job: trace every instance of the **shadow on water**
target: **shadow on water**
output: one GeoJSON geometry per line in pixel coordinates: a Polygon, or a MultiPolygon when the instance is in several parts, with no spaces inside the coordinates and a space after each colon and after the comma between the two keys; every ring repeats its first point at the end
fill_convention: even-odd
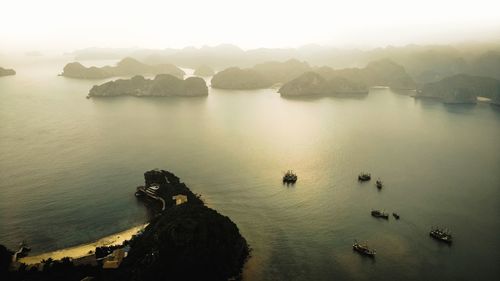
{"type": "Polygon", "coordinates": [[[471,113],[471,111],[475,108],[476,104],[443,104],[443,106],[447,112],[457,114],[462,114],[471,113]]]}
{"type": "Polygon", "coordinates": [[[492,110],[496,112],[500,113],[500,104],[498,104],[490,103],[489,105],[492,110]]]}
{"type": "Polygon", "coordinates": [[[416,94],[416,90],[402,89],[390,89],[390,91],[396,94],[401,95],[409,96],[414,95],[416,94]]]}
{"type": "Polygon", "coordinates": [[[93,97],[89,99],[92,102],[97,105],[102,105],[109,106],[110,104],[115,105],[138,101],[147,104],[152,104],[156,105],[169,104],[186,103],[192,104],[203,103],[207,101],[207,96],[143,96],[145,97],[131,96],[124,95],[122,96],[98,97],[93,97]]]}

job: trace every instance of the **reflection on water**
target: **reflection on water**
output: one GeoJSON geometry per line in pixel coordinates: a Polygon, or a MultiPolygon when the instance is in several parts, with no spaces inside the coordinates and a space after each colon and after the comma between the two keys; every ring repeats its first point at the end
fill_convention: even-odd
{"type": "Polygon", "coordinates": [[[142,205],[136,202],[133,192],[142,181],[143,172],[156,167],[172,170],[214,208],[234,220],[254,250],[244,272],[245,280],[390,280],[489,280],[500,273],[495,261],[500,260],[499,224],[500,193],[500,112],[488,106],[456,107],[395,94],[388,89],[375,89],[362,99],[283,99],[273,90],[241,91],[211,90],[210,96],[201,98],[149,98],[84,99],[94,82],[55,76],[65,64],[61,63],[17,66],[18,75],[0,79],[0,193],[0,243],[14,247],[22,239],[28,240],[36,253],[88,242],[145,221],[148,215],[142,205]],[[431,225],[444,225],[454,232],[456,243],[450,247],[442,245],[428,237],[431,225]],[[353,239],[367,242],[378,251],[376,260],[367,259],[351,251],[353,239]],[[361,184],[356,180],[359,171],[367,171],[384,181],[385,187],[379,192],[372,182],[361,184]],[[401,214],[401,220],[379,221],[370,216],[370,209],[383,209],[401,214]],[[299,179],[293,187],[282,186],[282,173],[289,169],[296,171],[299,179]]]}

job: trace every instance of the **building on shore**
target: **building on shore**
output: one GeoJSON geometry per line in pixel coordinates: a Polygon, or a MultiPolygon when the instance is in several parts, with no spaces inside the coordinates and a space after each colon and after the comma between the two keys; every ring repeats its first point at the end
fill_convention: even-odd
{"type": "Polygon", "coordinates": [[[103,263],[103,269],[114,269],[118,268],[125,257],[127,257],[130,248],[129,246],[125,246],[125,247],[114,250],[111,254],[104,258],[103,263]]]}
{"type": "Polygon", "coordinates": [[[186,195],[178,194],[180,195],[176,195],[172,197],[173,201],[174,199],[176,203],[176,205],[180,205],[187,202],[188,200],[186,195]]]}

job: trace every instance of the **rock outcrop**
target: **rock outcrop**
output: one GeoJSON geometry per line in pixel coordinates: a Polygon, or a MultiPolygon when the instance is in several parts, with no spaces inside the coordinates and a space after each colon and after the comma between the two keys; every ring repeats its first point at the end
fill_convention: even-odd
{"type": "Polygon", "coordinates": [[[319,74],[327,80],[337,80],[338,83],[355,83],[352,85],[346,85],[347,89],[351,87],[358,88],[359,85],[365,85],[369,87],[378,86],[387,86],[396,89],[415,89],[416,85],[412,78],[408,75],[403,67],[387,59],[370,62],[365,68],[349,68],[336,70],[329,67],[324,67],[312,68],[305,62],[301,62],[297,60],[290,60],[283,62],[268,62],[256,65],[252,68],[243,69],[235,68],[229,68],[216,74],[212,80],[212,87],[216,88],[231,89],[250,89],[267,88],[278,83],[287,83],[307,72],[313,71],[319,74]],[[344,78],[349,82],[339,81],[338,78],[344,78]]]}
{"type": "Polygon", "coordinates": [[[241,69],[233,67],[232,68],[228,68],[216,74],[212,79],[212,87],[217,88],[242,90],[249,89],[253,89],[268,88],[277,83],[285,83],[296,78],[305,72],[310,71],[311,67],[306,62],[302,62],[292,59],[284,62],[271,61],[258,64],[251,68],[241,69]]]}
{"type": "Polygon", "coordinates": [[[303,62],[293,59],[291,59],[284,62],[270,61],[255,65],[252,69],[254,70],[268,79],[274,84],[279,83],[285,83],[294,79],[306,72],[311,71],[311,68],[307,62],[303,62]]]}
{"type": "Polygon", "coordinates": [[[329,67],[316,68],[315,71],[328,79],[328,77],[340,77],[366,85],[369,87],[380,86],[386,86],[395,89],[416,89],[416,85],[412,78],[408,75],[403,67],[387,59],[370,62],[365,68],[349,68],[336,70],[329,67]]]}
{"type": "Polygon", "coordinates": [[[14,75],[16,74],[15,70],[11,69],[5,69],[1,67],[0,68],[0,77],[3,76],[7,76],[14,75]]]}
{"type": "Polygon", "coordinates": [[[368,93],[368,89],[365,85],[351,81],[342,77],[330,77],[327,79],[323,77],[319,74],[314,72],[306,72],[297,78],[284,84],[278,91],[283,97],[304,96],[349,96],[353,95],[366,94],[368,93]]]}
{"type": "Polygon", "coordinates": [[[168,208],[157,215],[150,223],[141,236],[130,242],[131,250],[123,265],[124,269],[129,272],[130,280],[226,280],[238,276],[249,253],[249,249],[246,241],[239,232],[238,228],[230,219],[207,207],[199,197],[192,193],[189,189],[180,179],[170,172],[162,170],[154,170],[144,173],[146,187],[155,183],[160,186],[158,193],[169,204],[168,208]],[[187,196],[187,202],[176,206],[171,197],[179,194],[187,196]]]}
{"type": "Polygon", "coordinates": [[[184,80],[178,78],[168,74],[161,74],[152,79],[146,79],[142,76],[135,76],[130,79],[121,79],[94,86],[89,92],[88,97],[95,97],[128,96],[155,96],[159,97],[164,96],[204,96],[208,95],[208,88],[205,81],[201,78],[197,77],[190,77],[184,80]]]}
{"type": "Polygon", "coordinates": [[[132,58],[126,58],[118,62],[116,66],[93,67],[86,67],[78,62],[69,63],[65,66],[61,75],[66,77],[86,79],[100,79],[112,77],[142,75],[146,75],[169,74],[181,79],[184,77],[185,73],[179,68],[171,64],[162,64],[150,65],[142,63],[132,58]]]}
{"type": "Polygon", "coordinates": [[[235,67],[231,67],[219,72],[212,77],[211,84],[212,88],[229,89],[235,89],[244,90],[255,89],[268,88],[274,83],[253,69],[242,69],[235,67]]]}

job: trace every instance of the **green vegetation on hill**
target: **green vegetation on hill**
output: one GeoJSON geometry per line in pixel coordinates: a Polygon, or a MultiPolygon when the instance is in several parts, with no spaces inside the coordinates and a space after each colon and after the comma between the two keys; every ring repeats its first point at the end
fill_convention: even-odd
{"type": "Polygon", "coordinates": [[[489,98],[495,103],[500,103],[500,82],[499,80],[487,77],[483,77],[461,74],[445,78],[439,81],[426,84],[418,91],[416,97],[423,98],[437,98],[447,103],[476,103],[477,97],[479,96],[489,98]]]}
{"type": "Polygon", "coordinates": [[[319,74],[314,72],[306,72],[297,78],[284,84],[278,91],[281,95],[290,97],[293,96],[348,96],[356,94],[367,94],[368,90],[366,86],[362,84],[350,81],[350,80],[340,77],[330,77],[326,79],[319,74]]]}
{"type": "Polygon", "coordinates": [[[168,74],[159,74],[153,79],[146,79],[142,76],[135,76],[130,79],[121,79],[104,83],[104,84],[93,86],[88,95],[90,97],[131,96],[204,96],[208,95],[208,88],[205,81],[201,78],[197,77],[190,77],[184,80],[180,79],[168,74]]]}
{"type": "Polygon", "coordinates": [[[216,74],[212,79],[212,87],[226,89],[251,89],[268,88],[277,83],[284,83],[296,78],[305,72],[310,71],[310,67],[307,63],[294,60],[290,60],[283,62],[272,61],[258,64],[251,68],[242,69],[234,67],[228,68],[216,74]]]}
{"type": "Polygon", "coordinates": [[[179,68],[171,64],[160,64],[150,65],[142,63],[132,58],[125,58],[119,62],[118,62],[116,66],[106,66],[99,68],[93,66],[88,68],[77,62],[69,63],[65,66],[61,75],[66,77],[88,79],[99,79],[120,76],[148,75],[169,74],[181,79],[184,77],[185,73],[179,68]]]}
{"type": "MultiPolygon", "coordinates": [[[[294,60],[289,60],[285,62],[267,62],[247,69],[229,68],[216,74],[212,79],[212,87],[216,88],[233,89],[251,89],[266,88],[278,83],[287,83],[309,71],[313,71],[319,74],[327,80],[342,78],[346,79],[330,85],[337,87],[341,84],[345,85],[347,92],[359,91],[359,85],[365,85],[369,87],[376,86],[386,86],[396,89],[415,89],[416,85],[412,78],[408,75],[403,67],[387,59],[370,62],[365,68],[350,68],[337,70],[327,67],[311,68],[307,63],[294,60]]],[[[303,79],[312,78],[310,74],[303,79]]],[[[331,88],[329,92],[335,92],[331,88]]]]}
{"type": "Polygon", "coordinates": [[[213,88],[228,89],[239,89],[243,90],[254,89],[268,88],[274,83],[256,71],[252,69],[242,69],[235,67],[231,67],[219,72],[212,77],[211,81],[211,85],[213,88]]]}
{"type": "MultiPolygon", "coordinates": [[[[371,61],[381,60],[386,58],[404,67],[413,80],[419,84],[434,82],[449,76],[463,73],[478,76],[482,76],[500,79],[500,43],[465,43],[452,45],[409,45],[398,47],[390,46],[368,50],[346,49],[311,44],[297,48],[276,49],[270,48],[263,48],[248,50],[243,50],[233,45],[206,46],[199,48],[189,47],[181,49],[164,49],[160,50],[140,49],[105,49],[95,48],[80,50],[73,53],[77,58],[110,59],[128,56],[139,58],[143,61],[151,63],[167,62],[186,67],[195,68],[204,64],[219,68],[226,68],[231,66],[248,67],[274,60],[279,61],[286,61],[294,58],[300,61],[305,61],[311,65],[328,66],[336,69],[358,67],[366,65],[371,61]]],[[[283,83],[288,81],[279,81],[283,83]]]]}

